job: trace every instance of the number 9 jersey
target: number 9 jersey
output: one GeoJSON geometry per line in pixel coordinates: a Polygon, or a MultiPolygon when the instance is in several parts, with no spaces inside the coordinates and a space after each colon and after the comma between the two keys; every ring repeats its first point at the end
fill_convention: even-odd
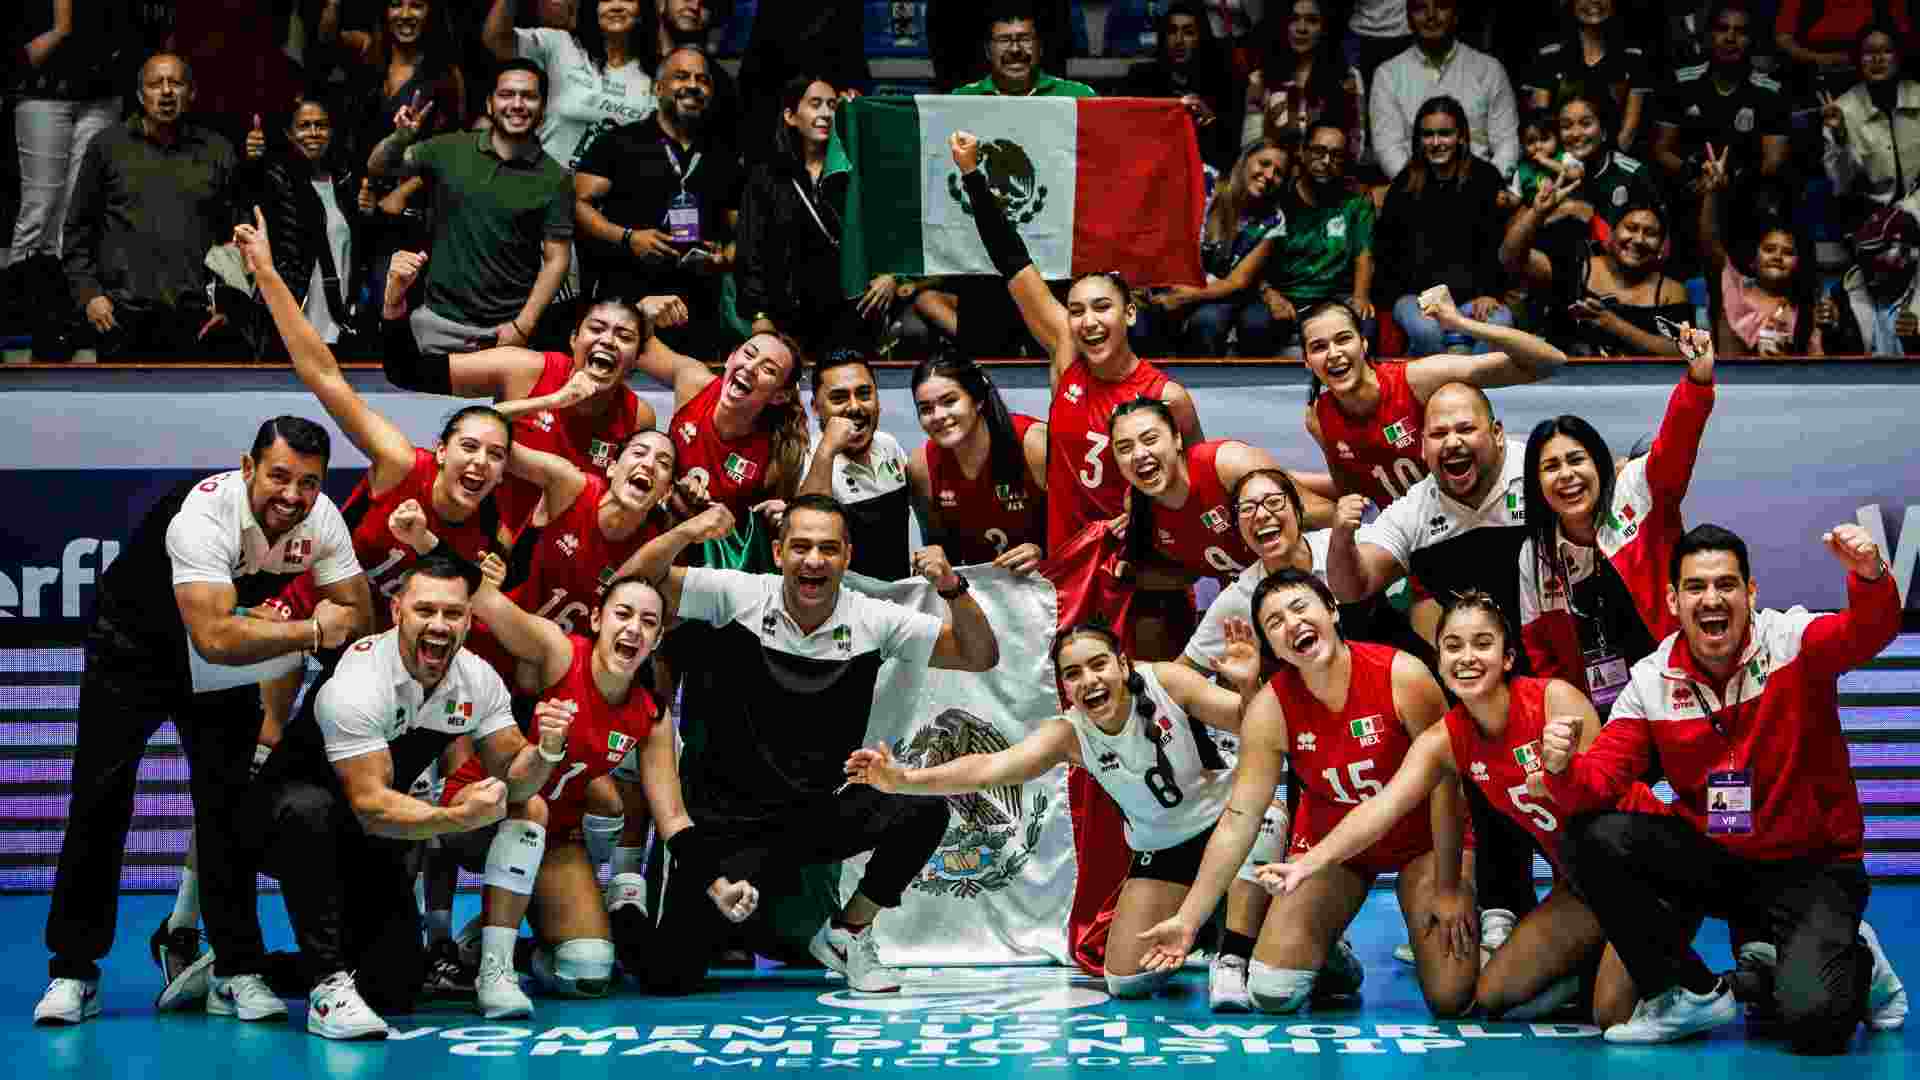
{"type": "MultiPolygon", "coordinates": [[[[1269,682],[1285,715],[1289,759],[1298,789],[1291,852],[1302,853],[1320,843],[1353,807],[1381,792],[1403,761],[1413,742],[1394,703],[1392,668],[1399,651],[1388,646],[1350,641],[1351,669],[1345,707],[1337,712],[1324,705],[1307,687],[1296,669],[1286,664],[1269,682]]],[[[1424,801],[1420,808],[1403,816],[1381,839],[1345,864],[1362,875],[1396,871],[1433,847],[1428,807],[1424,801]]]]}
{"type": "Polygon", "coordinates": [[[1149,663],[1134,663],[1133,668],[1145,685],[1128,705],[1123,727],[1118,734],[1107,734],[1075,707],[1066,716],[1076,735],[1084,766],[1122,812],[1128,847],[1135,852],[1156,852],[1175,847],[1211,829],[1224,811],[1232,786],[1232,771],[1203,726],[1175,703],[1157,681],[1149,663]],[[1152,707],[1151,719],[1141,716],[1139,706],[1143,700],[1152,707]]]}

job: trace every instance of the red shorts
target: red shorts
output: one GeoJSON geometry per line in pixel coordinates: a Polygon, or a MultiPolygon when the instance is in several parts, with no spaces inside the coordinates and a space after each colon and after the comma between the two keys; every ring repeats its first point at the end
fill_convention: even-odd
{"type": "MultiPolygon", "coordinates": [[[[1405,816],[1369,848],[1346,861],[1344,865],[1364,875],[1398,872],[1414,859],[1433,850],[1428,804],[1423,801],[1419,808],[1405,816]]],[[[1292,829],[1291,855],[1300,855],[1321,842],[1340,822],[1352,808],[1302,791],[1297,799],[1292,829]]]]}
{"type": "MultiPolygon", "coordinates": [[[[549,843],[584,840],[583,819],[585,812],[585,800],[581,797],[572,797],[571,790],[566,798],[547,802],[548,820],[545,828],[549,843]]],[[[441,806],[451,806],[459,793],[468,784],[484,779],[487,775],[484,764],[477,755],[470,758],[445,779],[441,806]]],[[[570,785],[569,789],[584,792],[585,784],[570,785]]]]}

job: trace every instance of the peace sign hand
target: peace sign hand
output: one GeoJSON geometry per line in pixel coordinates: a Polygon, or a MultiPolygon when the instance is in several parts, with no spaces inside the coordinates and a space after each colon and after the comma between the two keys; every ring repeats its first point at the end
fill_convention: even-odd
{"type": "Polygon", "coordinates": [[[1819,91],[1818,96],[1823,126],[1832,133],[1836,140],[1844,142],[1847,134],[1845,119],[1836,98],[1826,91],[1819,91]]]}
{"type": "Polygon", "coordinates": [[[406,104],[401,106],[394,115],[393,122],[396,131],[405,132],[408,139],[417,139],[421,133],[422,126],[436,104],[432,99],[428,99],[424,105],[419,105],[423,95],[422,91],[416,91],[406,104]]]}
{"type": "Polygon", "coordinates": [[[1727,163],[1730,147],[1724,147],[1716,158],[1712,144],[1708,143],[1705,147],[1705,157],[1702,163],[1702,174],[1701,179],[1705,190],[1715,192],[1725,191],[1729,185],[1729,177],[1727,163]]]}
{"type": "Polygon", "coordinates": [[[1537,189],[1532,208],[1541,213],[1549,213],[1558,208],[1570,193],[1577,188],[1584,178],[1579,175],[1563,176],[1554,183],[1548,183],[1543,179],[1537,189]]]}

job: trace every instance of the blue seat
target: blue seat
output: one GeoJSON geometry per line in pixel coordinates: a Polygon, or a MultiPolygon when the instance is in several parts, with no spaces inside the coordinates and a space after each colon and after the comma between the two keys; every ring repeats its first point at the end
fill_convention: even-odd
{"type": "Polygon", "coordinates": [[[733,0],[733,11],[714,46],[716,54],[723,57],[735,57],[743,55],[751,38],[751,31],[759,0],[733,0]]]}
{"type": "Polygon", "coordinates": [[[865,51],[869,57],[903,58],[924,58],[930,55],[927,27],[927,0],[867,0],[864,4],[863,36],[865,51]]]}

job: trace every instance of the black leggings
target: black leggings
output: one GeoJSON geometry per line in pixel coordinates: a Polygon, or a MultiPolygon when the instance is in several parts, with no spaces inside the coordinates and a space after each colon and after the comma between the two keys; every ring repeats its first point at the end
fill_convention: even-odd
{"type": "Polygon", "coordinates": [[[1713,975],[1691,946],[1692,929],[1703,915],[1745,924],[1775,943],[1778,953],[1774,995],[1791,1050],[1801,1053],[1842,1053],[1865,1014],[1873,960],[1857,931],[1871,886],[1860,861],[1756,862],[1737,857],[1678,817],[1608,812],[1571,822],[1568,835],[1575,888],[1595,912],[1645,1000],[1677,985],[1698,987],[1713,981],[1713,975]]]}
{"type": "MultiPolygon", "coordinates": [[[[706,892],[715,875],[754,882],[811,864],[833,862],[867,851],[872,851],[859,892],[883,908],[897,907],[907,886],[919,875],[945,835],[950,815],[944,798],[888,795],[858,786],[843,795],[813,798],[774,819],[697,827],[714,832],[711,849],[725,853],[714,871],[690,875],[669,858],[663,899],[659,905],[654,954],[646,969],[636,973],[651,994],[687,994],[700,988],[714,954],[730,929],[706,892]]],[[[766,906],[754,918],[765,918],[766,906]]]]}

